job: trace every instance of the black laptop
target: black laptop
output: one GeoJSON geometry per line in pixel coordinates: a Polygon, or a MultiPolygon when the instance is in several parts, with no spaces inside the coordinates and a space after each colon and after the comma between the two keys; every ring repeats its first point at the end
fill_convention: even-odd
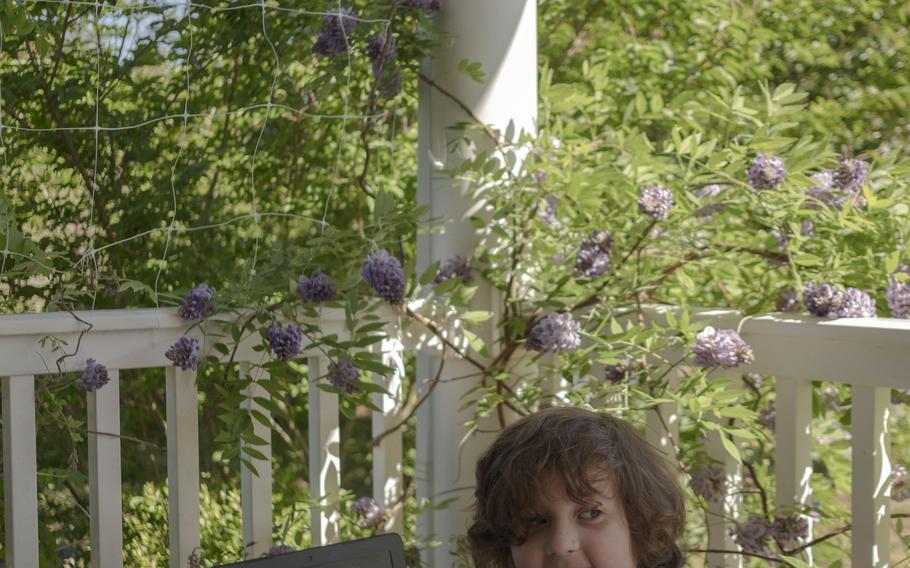
{"type": "Polygon", "coordinates": [[[395,568],[406,568],[403,543],[399,534],[390,533],[374,537],[335,544],[261,558],[225,565],[219,568],[395,568]]]}

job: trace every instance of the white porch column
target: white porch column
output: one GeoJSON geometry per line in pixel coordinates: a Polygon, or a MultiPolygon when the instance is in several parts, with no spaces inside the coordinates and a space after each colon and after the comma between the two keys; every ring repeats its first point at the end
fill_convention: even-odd
{"type": "MultiPolygon", "coordinates": [[[[420,80],[418,201],[429,206],[428,218],[444,219],[444,232],[417,237],[417,274],[436,260],[444,261],[458,254],[469,256],[481,236],[468,220],[471,215],[485,215],[483,200],[470,197],[471,186],[453,180],[434,166],[434,160],[451,167],[472,156],[474,149],[451,143],[463,134],[449,129],[453,124],[473,120],[447,93],[458,99],[479,120],[504,133],[512,120],[516,137],[520,131],[536,132],[537,78],[536,0],[460,0],[444,3],[435,21],[443,41],[431,58],[424,63],[422,71],[436,86],[420,80]],[[480,62],[486,81],[479,83],[457,68],[460,61],[480,62]]],[[[469,517],[467,509],[473,498],[474,470],[477,457],[491,441],[491,436],[465,438],[464,424],[472,410],[459,410],[463,394],[478,383],[478,379],[444,381],[478,371],[466,361],[449,359],[442,370],[441,382],[418,412],[417,467],[418,499],[428,498],[434,504],[446,499],[457,498],[448,508],[426,512],[419,519],[418,533],[440,539],[445,544],[422,554],[430,567],[450,567],[452,538],[464,534],[469,517]]],[[[417,378],[425,386],[434,375],[440,361],[426,352],[419,356],[417,378]]],[[[480,283],[475,310],[495,308],[491,288],[480,283]]],[[[478,135],[475,148],[488,149],[492,144],[478,135]]]]}

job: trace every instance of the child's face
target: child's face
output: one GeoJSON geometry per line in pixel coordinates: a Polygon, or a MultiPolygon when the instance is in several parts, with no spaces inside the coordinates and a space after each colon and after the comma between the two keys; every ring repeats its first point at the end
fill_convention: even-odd
{"type": "Polygon", "coordinates": [[[544,485],[548,488],[536,505],[536,514],[528,520],[528,538],[523,544],[511,546],[512,558],[517,568],[635,568],[630,531],[619,498],[611,481],[607,478],[593,483],[596,493],[588,497],[589,505],[578,504],[568,497],[562,480],[552,474],[544,485]]]}

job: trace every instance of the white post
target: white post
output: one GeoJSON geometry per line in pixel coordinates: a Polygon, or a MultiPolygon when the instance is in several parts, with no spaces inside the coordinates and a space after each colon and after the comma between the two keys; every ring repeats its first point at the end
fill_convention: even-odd
{"type": "MultiPolygon", "coordinates": [[[[715,430],[707,432],[707,452],[710,457],[724,466],[727,482],[726,491],[723,501],[719,503],[709,501],[707,516],[709,549],[737,550],[737,547],[730,533],[732,526],[730,519],[738,519],[742,499],[740,491],[742,480],[742,466],[727,450],[724,446],[721,433],[715,430]]],[[[731,568],[743,566],[743,556],[738,554],[730,554],[708,553],[707,558],[709,568],[731,568]]],[[[734,376],[728,388],[733,389],[742,388],[742,379],[734,376]]],[[[726,418],[714,418],[718,422],[727,422],[726,418]]],[[[738,446],[735,440],[731,442],[738,446]]],[[[720,379],[719,375],[713,379],[720,379]]]]}
{"type": "Polygon", "coordinates": [[[168,506],[170,567],[183,567],[189,566],[189,558],[200,555],[199,498],[200,487],[199,464],[198,416],[196,371],[183,371],[170,365],[166,370],[166,399],[168,470],[168,506]]]}
{"type": "Polygon", "coordinates": [[[890,551],[889,546],[891,476],[889,419],[891,412],[889,388],[853,385],[852,392],[852,567],[857,568],[885,568],[889,566],[890,551]]]}
{"type": "MultiPolygon", "coordinates": [[[[775,431],[776,448],[775,453],[776,506],[779,512],[786,512],[787,508],[798,508],[807,502],[811,494],[810,480],[812,471],[811,454],[812,381],[776,376],[775,431]]],[[[810,527],[807,537],[811,541],[813,519],[805,514],[803,517],[810,527]]],[[[805,560],[813,564],[811,548],[806,550],[805,560]]]]}
{"type": "Polygon", "coordinates": [[[121,465],[119,394],[119,371],[111,368],[108,372],[110,381],[100,389],[87,394],[88,410],[88,455],[90,498],[91,536],[91,562],[93,568],[123,568],[122,552],[123,548],[122,520],[121,465]]]}
{"type": "Polygon", "coordinates": [[[241,440],[241,456],[244,448],[248,447],[264,455],[265,459],[246,456],[257,470],[252,472],[245,464],[241,463],[241,502],[243,529],[244,557],[256,558],[268,552],[272,543],[272,495],[271,428],[262,423],[256,416],[271,421],[269,410],[253,399],[258,398],[270,399],[270,395],[257,381],[269,379],[268,373],[262,368],[255,368],[250,362],[240,362],[240,379],[249,379],[253,381],[245,390],[242,405],[243,409],[252,412],[253,434],[266,441],[266,445],[251,445],[241,440]]]}
{"type": "Polygon", "coordinates": [[[12,376],[2,378],[3,452],[3,473],[5,512],[5,564],[11,567],[26,566],[38,567],[37,472],[34,376],[12,376]]]}
{"type": "MultiPolygon", "coordinates": [[[[454,180],[433,165],[436,160],[451,168],[472,157],[473,149],[453,142],[463,135],[449,128],[456,123],[473,121],[462,105],[481,121],[505,133],[511,121],[515,132],[536,132],[537,82],[536,2],[532,0],[462,0],[444,3],[435,20],[442,38],[447,38],[423,66],[423,72],[436,86],[422,79],[420,89],[418,152],[418,202],[429,206],[428,218],[441,218],[444,222],[442,234],[418,235],[417,268],[419,273],[436,260],[444,261],[459,254],[469,257],[481,236],[468,220],[471,215],[486,216],[482,197],[471,196],[476,188],[454,180]],[[486,77],[481,84],[457,68],[462,61],[479,62],[486,77]]],[[[459,410],[464,394],[478,383],[475,378],[440,383],[418,413],[417,486],[419,500],[428,499],[432,504],[453,497],[458,499],[447,508],[423,513],[418,524],[419,536],[439,538],[444,545],[423,553],[423,560],[433,567],[450,566],[452,559],[449,552],[453,537],[463,535],[469,518],[468,507],[472,501],[475,461],[492,437],[467,437],[463,424],[471,416],[471,409],[459,410]]],[[[418,378],[425,388],[441,361],[424,353],[418,358],[418,378]]],[[[444,380],[476,372],[476,368],[462,360],[448,359],[440,379],[444,380]]],[[[481,286],[474,309],[487,310],[493,309],[489,286],[481,286]]],[[[492,142],[479,137],[474,140],[476,149],[492,149],[492,142]]]]}
{"type": "Polygon", "coordinates": [[[312,546],[319,546],[336,542],[339,536],[337,507],[339,503],[340,479],[340,437],[338,396],[324,391],[318,388],[318,382],[327,369],[328,360],[322,357],[309,357],[308,361],[309,445],[310,496],[314,503],[311,513],[312,546]]]}
{"type": "Polygon", "coordinates": [[[373,402],[382,410],[372,414],[372,436],[384,436],[377,446],[373,448],[373,498],[388,511],[394,507],[394,511],[384,527],[386,531],[402,533],[404,529],[404,505],[401,500],[404,489],[402,465],[403,453],[401,428],[385,436],[385,432],[397,426],[405,418],[400,412],[403,405],[402,380],[405,372],[403,352],[397,321],[388,338],[381,342],[383,362],[395,371],[388,376],[374,375],[374,382],[384,387],[390,394],[374,393],[373,402]]]}

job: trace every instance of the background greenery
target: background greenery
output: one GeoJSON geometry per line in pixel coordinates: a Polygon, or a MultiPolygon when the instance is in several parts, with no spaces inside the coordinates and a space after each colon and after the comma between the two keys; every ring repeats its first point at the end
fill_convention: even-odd
{"type": "MultiPolygon", "coordinates": [[[[493,233],[513,245],[501,251],[481,245],[474,266],[514,298],[504,327],[517,343],[536,312],[578,305],[598,291],[583,319],[589,346],[560,362],[585,377],[591,359],[612,363],[627,353],[690,342],[698,326],[671,321],[664,330],[616,329],[613,322],[643,301],[733,307],[752,313],[773,310],[779,293],[808,279],[822,279],[870,291],[885,317],[884,286],[898,261],[906,260],[910,137],[909,6],[901,2],[719,2],[542,0],[539,4],[540,137],[499,142],[532,150],[522,173],[509,177],[491,152],[452,175],[497,180],[493,233]],[[861,156],[873,166],[867,190],[874,203],[864,210],[809,209],[804,202],[810,174],[835,165],[838,154],[861,156]],[[576,242],[596,228],[610,229],[619,255],[635,253],[607,279],[594,282],[570,277],[576,242]],[[757,151],[782,155],[791,173],[783,190],[759,196],[744,187],[745,170],[757,151]],[[631,205],[642,187],[660,182],[675,190],[677,207],[667,222],[652,228],[631,205]],[[695,212],[707,204],[691,191],[709,183],[726,184],[716,202],[726,207],[707,222],[695,212]],[[534,219],[543,195],[558,197],[559,232],[534,219]],[[531,284],[512,291],[515,258],[531,284]],[[805,218],[815,223],[812,237],[800,237],[798,227],[805,218]],[[790,236],[783,248],[774,233],[790,236]]],[[[351,56],[329,61],[310,52],[321,25],[321,16],[271,10],[191,11],[149,3],[139,12],[105,8],[97,26],[93,4],[1,1],[2,124],[33,129],[104,125],[143,125],[123,130],[2,131],[3,166],[0,170],[0,242],[8,243],[0,280],[0,312],[170,305],[198,281],[216,288],[220,307],[254,306],[267,321],[268,306],[288,295],[288,281],[317,269],[328,272],[344,289],[347,308],[367,294],[355,271],[374,244],[412,260],[415,234],[417,65],[436,39],[426,13],[381,2],[344,2],[366,20],[391,19],[403,75],[402,92],[389,100],[377,95],[366,52],[367,37],[384,30],[383,22],[360,22],[351,40],[351,56]],[[309,114],[278,108],[247,108],[270,100],[309,114]]],[[[155,566],[166,563],[164,395],[162,371],[123,372],[123,430],[123,464],[127,565],[155,566]]],[[[78,563],[87,559],[84,397],[72,387],[73,377],[46,377],[41,381],[39,423],[43,436],[63,442],[40,455],[42,554],[51,566],[60,546],[72,544],[78,563]]],[[[225,369],[209,363],[200,374],[204,520],[202,553],[207,563],[240,556],[237,463],[214,439],[225,428],[237,435],[249,424],[223,410],[237,393],[219,388],[225,369]]],[[[275,540],[306,545],[306,397],[297,370],[270,363],[277,391],[275,451],[275,540]]],[[[813,482],[822,520],[816,535],[848,521],[849,465],[844,437],[849,425],[849,391],[817,388],[815,409],[819,433],[813,482]]],[[[369,419],[354,399],[343,421],[343,484],[353,496],[369,494],[369,419]]],[[[705,410],[723,396],[719,384],[695,372],[679,392],[695,418],[682,426],[683,469],[690,473],[707,459],[699,449],[705,410]]],[[[527,411],[541,403],[534,379],[522,378],[522,394],[508,393],[491,383],[476,405],[482,415],[506,403],[527,411]]],[[[766,487],[773,487],[769,432],[753,420],[742,452],[766,487]]],[[[579,404],[610,400],[619,388],[597,379],[578,382],[571,395],[579,404]]],[[[648,371],[630,391],[636,409],[667,389],[648,371]]],[[[737,406],[757,414],[773,396],[773,381],[739,395],[737,406]]],[[[846,557],[848,535],[817,546],[816,561],[827,567],[846,557]]],[[[698,499],[692,498],[687,547],[705,546],[698,499]]],[[[471,293],[458,285],[435,289],[428,302],[464,299],[471,293]]],[[[894,428],[895,463],[909,462],[907,429],[894,428]]],[[[908,554],[907,543],[894,538],[897,562],[908,554]]],[[[303,2],[296,8],[323,12],[320,2],[303,2]]],[[[362,534],[347,518],[345,534],[362,534]]],[[[413,433],[405,439],[413,463],[413,433]]],[[[408,527],[418,505],[411,500],[408,527]]],[[[905,406],[894,419],[907,422],[905,406]]],[[[506,360],[495,370],[513,371],[506,360]]]]}

